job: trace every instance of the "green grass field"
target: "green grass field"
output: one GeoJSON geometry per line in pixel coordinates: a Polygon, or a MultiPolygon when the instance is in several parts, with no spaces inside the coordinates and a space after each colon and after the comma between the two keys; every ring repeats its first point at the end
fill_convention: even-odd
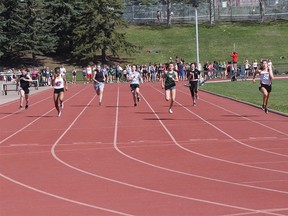
{"type": "MultiPolygon", "coordinates": [[[[235,82],[207,83],[199,88],[201,89],[217,93],[223,95],[228,96],[232,98],[248,102],[257,105],[262,106],[262,95],[258,89],[259,85],[259,81],[254,84],[250,81],[237,81],[235,82]]],[[[269,105],[268,103],[269,109],[276,110],[288,114],[288,88],[287,90],[288,83],[288,79],[282,79],[280,80],[273,80],[272,91],[270,96],[269,105]]]]}
{"type": "MultiPolygon", "coordinates": [[[[207,24],[199,24],[199,38],[200,60],[202,64],[206,61],[231,61],[229,54],[233,51],[234,43],[236,50],[239,54],[239,63],[243,63],[242,62],[246,56],[249,60],[251,64],[254,59],[270,58],[277,71],[284,72],[288,72],[288,45],[287,41],[288,35],[288,21],[278,21],[276,22],[269,22],[262,24],[249,22],[237,23],[224,23],[211,26],[207,24]]],[[[140,51],[130,56],[120,53],[120,58],[126,59],[128,63],[134,64],[163,63],[168,61],[169,57],[174,58],[178,56],[188,62],[196,61],[195,29],[195,25],[191,24],[173,25],[169,28],[163,25],[155,25],[151,26],[141,25],[129,25],[127,29],[120,30],[126,32],[127,41],[143,47],[140,51]],[[146,50],[160,50],[160,52],[147,53],[146,50]]],[[[251,81],[244,81],[207,84],[200,88],[249,102],[258,105],[262,105],[262,97],[258,89],[258,84],[253,85],[251,81]]],[[[269,104],[269,108],[288,114],[288,79],[284,80],[273,80],[273,88],[269,104]]],[[[79,80],[82,79],[79,72],[79,80]]],[[[68,64],[66,69],[70,70],[68,64]]]]}
{"type": "MultiPolygon", "coordinates": [[[[259,60],[263,58],[267,58],[271,59],[276,69],[281,72],[288,72],[288,45],[287,41],[288,35],[288,22],[277,21],[279,22],[271,22],[264,24],[248,22],[240,23],[224,23],[213,26],[206,24],[199,24],[199,47],[200,61],[203,65],[205,61],[231,61],[229,54],[234,50],[234,43],[236,50],[239,54],[239,61],[241,64],[246,56],[251,64],[254,59],[259,60]]],[[[150,63],[168,62],[169,57],[175,58],[176,55],[182,58],[187,62],[196,61],[195,24],[181,24],[173,25],[169,28],[163,25],[155,25],[151,26],[139,25],[130,25],[124,30],[128,41],[143,47],[139,52],[129,57],[121,52],[120,57],[128,58],[128,62],[137,64],[150,63]],[[160,50],[160,52],[147,53],[146,50],[160,50]]]]}

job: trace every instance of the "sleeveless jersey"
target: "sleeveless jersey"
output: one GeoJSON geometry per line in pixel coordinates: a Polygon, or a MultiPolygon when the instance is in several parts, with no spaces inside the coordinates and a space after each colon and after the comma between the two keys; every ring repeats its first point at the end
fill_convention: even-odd
{"type": "Polygon", "coordinates": [[[174,71],[168,71],[166,75],[165,86],[175,86],[176,85],[174,80],[172,78],[176,79],[174,78],[176,78],[174,71]]]}
{"type": "Polygon", "coordinates": [[[63,80],[62,76],[58,76],[60,77],[56,77],[54,81],[55,82],[54,87],[54,89],[59,89],[64,88],[64,78],[63,80]]]}
{"type": "Polygon", "coordinates": [[[269,72],[265,71],[261,71],[260,74],[260,83],[263,84],[267,85],[271,85],[271,81],[270,77],[269,72]]]}
{"type": "Polygon", "coordinates": [[[103,72],[100,71],[99,73],[98,70],[95,74],[95,75],[94,79],[98,81],[99,82],[104,82],[104,77],[103,72]]]}
{"type": "Polygon", "coordinates": [[[133,78],[130,84],[140,84],[139,81],[141,78],[140,73],[136,71],[132,72],[128,75],[131,77],[133,76],[133,78]]]}
{"type": "Polygon", "coordinates": [[[20,86],[22,89],[29,88],[29,81],[22,80],[22,78],[27,79],[28,79],[27,74],[23,75],[22,73],[19,77],[20,82],[20,86]]]}

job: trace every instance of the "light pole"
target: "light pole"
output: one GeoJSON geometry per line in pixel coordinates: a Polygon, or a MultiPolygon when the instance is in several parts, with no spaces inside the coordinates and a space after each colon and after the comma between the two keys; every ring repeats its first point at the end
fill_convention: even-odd
{"type": "Polygon", "coordinates": [[[195,27],[196,37],[195,35],[196,41],[196,59],[197,67],[200,71],[199,64],[200,66],[199,52],[199,48],[198,33],[198,9],[197,9],[199,5],[199,1],[197,0],[192,0],[192,5],[195,9],[195,27]]]}

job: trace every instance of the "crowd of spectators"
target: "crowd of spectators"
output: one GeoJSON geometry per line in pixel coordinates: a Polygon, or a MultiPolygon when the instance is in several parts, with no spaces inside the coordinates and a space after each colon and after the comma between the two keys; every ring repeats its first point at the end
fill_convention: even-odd
{"type": "MultiPolygon", "coordinates": [[[[244,59],[242,63],[238,62],[238,55],[236,60],[234,55],[232,58],[231,53],[232,61],[208,61],[204,62],[203,66],[200,64],[195,66],[201,73],[202,80],[216,79],[214,78],[223,79],[230,79],[233,81],[240,77],[243,80],[245,80],[253,75],[258,66],[257,60],[253,60],[251,64],[247,58],[244,59]]],[[[179,76],[179,80],[187,80],[190,68],[191,62],[187,62],[183,59],[177,56],[173,59],[171,56],[166,63],[160,63],[136,64],[136,69],[141,75],[144,82],[152,82],[161,81],[163,73],[167,67],[167,63],[173,62],[175,67],[175,71],[177,71],[179,76]]],[[[127,76],[131,71],[132,65],[130,64],[123,65],[117,64],[102,64],[101,69],[105,75],[106,79],[106,83],[128,82],[128,78],[127,76]]],[[[98,63],[94,64],[89,64],[86,66],[81,68],[74,67],[71,71],[71,82],[75,84],[81,75],[84,83],[91,83],[93,74],[98,63]],[[77,76],[78,72],[82,74],[77,76]]],[[[29,73],[33,80],[39,80],[39,86],[50,86],[53,69],[49,69],[49,67],[44,66],[41,68],[30,68],[29,73]]],[[[11,68],[6,71],[5,75],[1,74],[0,77],[1,81],[10,81],[21,72],[17,69],[11,68]]],[[[67,71],[63,65],[60,66],[61,74],[66,74],[67,71]]],[[[272,65],[271,59],[268,64],[272,65]]]]}

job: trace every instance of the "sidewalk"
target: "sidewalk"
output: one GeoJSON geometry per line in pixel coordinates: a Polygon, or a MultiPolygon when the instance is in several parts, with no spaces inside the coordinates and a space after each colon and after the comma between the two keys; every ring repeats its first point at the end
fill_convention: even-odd
{"type": "MultiPolygon", "coordinates": [[[[0,105],[6,103],[16,100],[19,100],[20,96],[18,93],[18,91],[11,91],[11,90],[7,92],[7,95],[5,95],[1,90],[0,101],[0,105]]],[[[53,87],[49,86],[42,86],[38,87],[38,90],[35,89],[35,87],[30,87],[30,95],[38,93],[42,91],[44,91],[48,89],[50,89],[53,87]]]]}

